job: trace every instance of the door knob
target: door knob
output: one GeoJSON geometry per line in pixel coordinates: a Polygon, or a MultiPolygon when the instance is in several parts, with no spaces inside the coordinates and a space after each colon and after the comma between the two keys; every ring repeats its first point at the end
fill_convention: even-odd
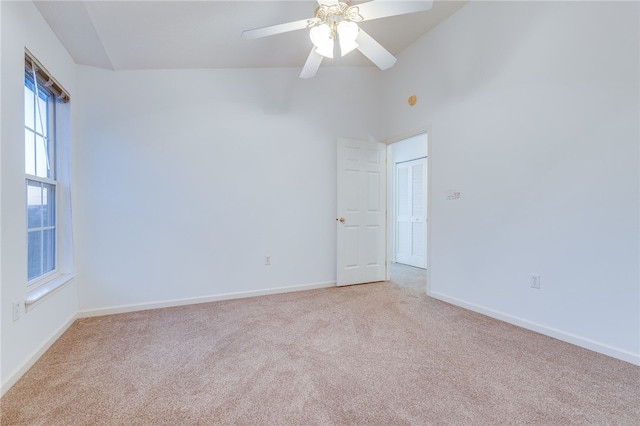
{"type": "Polygon", "coordinates": [[[342,223],[345,223],[345,218],[343,217],[338,218],[340,219],[335,219],[338,221],[342,223]]]}

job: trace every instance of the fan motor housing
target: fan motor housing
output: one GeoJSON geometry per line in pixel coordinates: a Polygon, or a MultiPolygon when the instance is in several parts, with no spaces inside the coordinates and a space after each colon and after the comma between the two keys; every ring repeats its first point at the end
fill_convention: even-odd
{"type": "Polygon", "coordinates": [[[328,5],[323,4],[318,7],[315,12],[315,19],[313,20],[315,25],[324,24],[337,24],[343,21],[359,22],[365,19],[359,15],[359,10],[357,6],[352,6],[348,3],[344,2],[339,2],[338,4],[328,5]]]}

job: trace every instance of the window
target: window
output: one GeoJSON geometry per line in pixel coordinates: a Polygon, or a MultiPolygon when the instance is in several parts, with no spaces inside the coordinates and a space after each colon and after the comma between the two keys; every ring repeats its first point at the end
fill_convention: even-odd
{"type": "Polygon", "coordinates": [[[70,95],[60,84],[29,51],[25,49],[24,100],[25,137],[24,142],[26,238],[26,270],[27,294],[24,302],[26,312],[35,307],[49,295],[71,281],[74,276],[72,220],[71,207],[71,186],[70,148],[71,144],[70,95]]]}
{"type": "Polygon", "coordinates": [[[27,279],[30,284],[41,277],[52,274],[56,271],[57,259],[57,219],[56,208],[57,204],[56,155],[56,143],[54,135],[55,111],[55,98],[50,90],[45,87],[34,73],[28,69],[25,74],[24,87],[25,117],[25,156],[27,235],[27,279]]]}

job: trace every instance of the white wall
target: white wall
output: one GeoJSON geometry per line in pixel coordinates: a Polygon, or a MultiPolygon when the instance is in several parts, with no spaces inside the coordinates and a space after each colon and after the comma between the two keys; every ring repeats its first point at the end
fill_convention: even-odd
{"type": "Polygon", "coordinates": [[[37,10],[31,2],[1,2],[0,4],[1,14],[1,46],[2,56],[0,84],[2,93],[1,122],[1,191],[0,200],[2,208],[1,223],[2,234],[1,253],[1,331],[0,377],[3,393],[37,357],[38,353],[69,325],[77,311],[77,289],[74,280],[27,312],[22,309],[19,320],[12,322],[12,301],[23,302],[26,296],[26,236],[24,155],[24,48],[28,48],[73,96],[75,92],[75,64],[59,42],[37,10]]]}
{"type": "Polygon", "coordinates": [[[83,142],[78,148],[78,270],[82,280],[79,309],[90,315],[178,303],[185,299],[206,300],[215,296],[241,292],[257,292],[281,287],[329,285],[335,282],[336,139],[340,136],[367,139],[376,122],[378,101],[376,93],[380,72],[374,68],[357,69],[323,68],[313,80],[300,80],[299,69],[110,71],[89,67],[78,67],[78,138],[83,142]],[[264,256],[271,256],[272,266],[264,266],[264,256]]]}
{"type": "Polygon", "coordinates": [[[430,125],[432,196],[431,215],[431,295],[589,348],[640,364],[639,218],[639,4],[603,2],[472,2],[402,53],[385,81],[383,105],[387,119],[383,139],[430,125]],[[529,288],[529,274],[541,274],[541,290],[529,288]],[[445,201],[446,190],[456,188],[462,193],[459,200],[445,201]],[[406,105],[406,97],[416,93],[419,102],[412,108],[406,105]]]}
{"type": "Polygon", "coordinates": [[[393,164],[404,162],[420,158],[427,157],[427,140],[428,136],[425,132],[417,135],[406,138],[392,144],[391,147],[391,158],[393,164]]]}

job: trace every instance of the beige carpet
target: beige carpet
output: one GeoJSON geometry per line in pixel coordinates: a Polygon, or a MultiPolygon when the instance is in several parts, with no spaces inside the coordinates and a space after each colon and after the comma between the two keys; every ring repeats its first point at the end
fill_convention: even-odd
{"type": "Polygon", "coordinates": [[[2,425],[150,425],[231,424],[264,425],[343,425],[440,424],[463,425],[536,424],[553,425],[640,425],[640,368],[425,297],[422,270],[397,266],[391,275],[405,286],[391,282],[309,291],[78,320],[1,400],[2,425]]]}

